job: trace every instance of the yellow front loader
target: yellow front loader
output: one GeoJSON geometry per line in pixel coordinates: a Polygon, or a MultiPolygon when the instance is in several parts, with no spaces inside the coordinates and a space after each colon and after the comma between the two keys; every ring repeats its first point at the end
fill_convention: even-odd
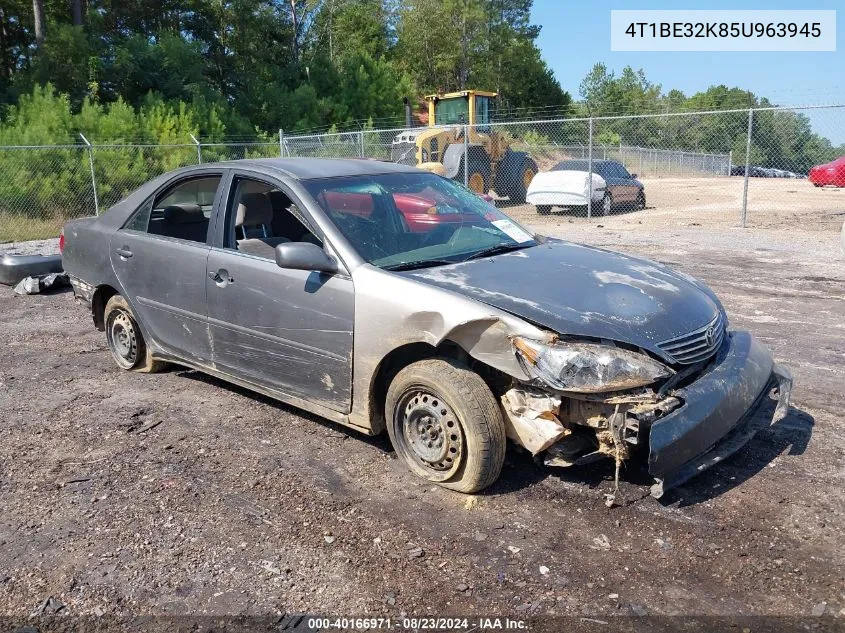
{"type": "Polygon", "coordinates": [[[465,90],[458,92],[425,96],[428,106],[428,127],[406,130],[396,136],[392,144],[391,158],[395,162],[414,165],[464,183],[465,175],[468,187],[478,193],[489,193],[492,188],[498,198],[506,198],[515,203],[525,203],[526,190],[537,171],[537,165],[526,153],[511,150],[507,139],[490,125],[497,93],[478,90],[465,90]]]}

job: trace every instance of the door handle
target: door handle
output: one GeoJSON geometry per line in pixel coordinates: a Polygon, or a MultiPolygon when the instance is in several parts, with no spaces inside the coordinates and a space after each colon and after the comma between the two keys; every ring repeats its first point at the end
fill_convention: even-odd
{"type": "Polygon", "coordinates": [[[207,274],[209,278],[213,281],[220,287],[224,287],[229,284],[234,283],[234,278],[232,278],[226,270],[222,269],[216,271],[208,271],[207,274]]]}
{"type": "Polygon", "coordinates": [[[133,255],[132,251],[126,246],[119,248],[115,251],[121,258],[126,259],[132,257],[133,255]]]}

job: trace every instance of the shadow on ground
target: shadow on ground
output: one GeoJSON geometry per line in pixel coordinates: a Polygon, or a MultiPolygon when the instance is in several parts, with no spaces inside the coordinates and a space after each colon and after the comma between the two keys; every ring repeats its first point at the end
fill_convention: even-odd
{"type": "MultiPolygon", "coordinates": [[[[725,461],[678,487],[667,491],[660,500],[661,505],[691,506],[711,500],[738,486],[759,473],[781,455],[796,456],[803,454],[813,433],[814,417],[791,406],[786,417],[774,424],[766,424],[772,417],[775,405],[774,401],[766,401],[755,416],[760,422],[760,429],[747,445],[725,461]]],[[[500,479],[480,494],[499,495],[521,491],[545,481],[554,488],[583,487],[602,495],[614,491],[615,465],[611,459],[571,468],[550,468],[524,450],[509,445],[504,467],[500,479]]],[[[175,368],[177,376],[230,391],[299,417],[388,453],[392,453],[393,449],[386,433],[376,436],[369,436],[274,399],[197,371],[183,368],[175,368]]],[[[648,472],[644,453],[625,463],[620,472],[620,488],[616,502],[624,506],[649,496],[653,479],[648,472]]]]}

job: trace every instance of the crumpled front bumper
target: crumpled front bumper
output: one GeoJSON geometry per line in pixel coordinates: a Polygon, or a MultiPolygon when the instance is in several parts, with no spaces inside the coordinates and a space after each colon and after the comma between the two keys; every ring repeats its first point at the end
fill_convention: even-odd
{"type": "Polygon", "coordinates": [[[674,393],[684,402],[683,406],[652,424],[649,435],[649,471],[656,481],[651,490],[652,497],[660,498],[665,491],[682,483],[718,463],[744,446],[761,427],[755,423],[755,413],[774,386],[779,390],[778,403],[772,424],[787,414],[793,379],[789,371],[775,363],[767,349],[757,342],[748,331],[732,331],[718,353],[716,364],[694,382],[674,393]]]}

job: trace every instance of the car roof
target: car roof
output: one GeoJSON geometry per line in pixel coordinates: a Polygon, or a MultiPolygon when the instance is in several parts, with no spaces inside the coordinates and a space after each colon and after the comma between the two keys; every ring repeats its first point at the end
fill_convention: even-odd
{"type": "Polygon", "coordinates": [[[223,169],[229,168],[250,169],[267,173],[272,172],[300,180],[349,176],[370,175],[401,172],[419,172],[417,168],[405,165],[369,159],[347,158],[322,158],[298,157],[295,158],[245,159],[190,166],[179,170],[185,173],[195,170],[207,169],[212,166],[223,169]]]}
{"type": "MultiPolygon", "coordinates": [[[[568,159],[564,159],[557,164],[563,164],[576,162],[578,163],[585,162],[589,162],[589,158],[572,158],[568,159]]],[[[592,162],[594,164],[613,163],[618,163],[620,162],[615,160],[609,159],[593,159],[592,162]]]]}

